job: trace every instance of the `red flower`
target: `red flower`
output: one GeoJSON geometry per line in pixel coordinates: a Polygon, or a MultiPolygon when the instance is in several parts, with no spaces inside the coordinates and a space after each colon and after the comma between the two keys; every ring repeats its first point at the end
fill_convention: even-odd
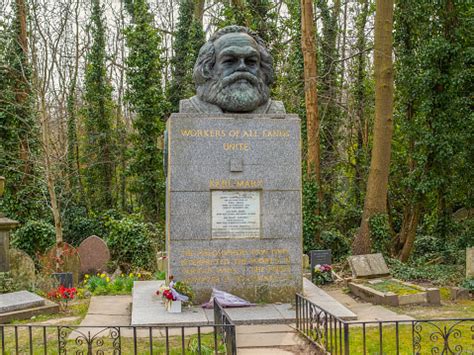
{"type": "Polygon", "coordinates": [[[163,292],[163,296],[169,300],[175,300],[171,291],[170,290],[166,290],[164,291],[163,292]]]}

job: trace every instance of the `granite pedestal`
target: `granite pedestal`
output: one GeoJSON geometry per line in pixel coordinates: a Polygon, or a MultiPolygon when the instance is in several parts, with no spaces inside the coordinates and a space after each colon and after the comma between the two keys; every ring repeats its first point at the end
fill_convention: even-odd
{"type": "Polygon", "coordinates": [[[302,290],[302,245],[300,119],[294,115],[284,115],[224,114],[213,116],[186,114],[172,114],[167,123],[167,236],[168,268],[169,274],[190,284],[196,293],[196,302],[208,301],[213,287],[229,292],[253,302],[293,302],[295,293],[302,290]]]}

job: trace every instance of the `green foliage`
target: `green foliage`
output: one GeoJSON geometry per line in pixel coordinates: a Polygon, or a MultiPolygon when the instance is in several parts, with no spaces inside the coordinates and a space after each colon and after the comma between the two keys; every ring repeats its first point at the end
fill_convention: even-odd
{"type": "Polygon", "coordinates": [[[192,80],[193,68],[200,48],[204,43],[204,34],[201,23],[194,16],[195,2],[192,0],[181,0],[179,6],[179,15],[174,45],[174,54],[171,60],[171,66],[172,78],[170,86],[168,90],[168,97],[171,104],[171,108],[172,112],[178,112],[179,108],[179,100],[193,96],[195,92],[193,78],[192,80]]]}
{"type": "Polygon", "coordinates": [[[85,166],[84,176],[89,207],[94,210],[102,210],[114,207],[113,190],[113,180],[115,164],[114,155],[114,134],[112,122],[112,110],[113,106],[112,95],[112,87],[107,76],[106,59],[106,30],[104,20],[104,9],[99,0],[92,0],[92,7],[90,31],[92,36],[92,45],[87,55],[87,61],[85,73],[84,106],[83,110],[85,131],[85,151],[82,159],[85,166]]]}
{"type": "Polygon", "coordinates": [[[315,213],[318,206],[318,187],[316,181],[313,179],[304,179],[303,182],[303,241],[304,253],[307,253],[311,250],[316,248],[316,237],[321,229],[321,217],[315,213]]]}
{"type": "Polygon", "coordinates": [[[133,158],[128,172],[135,177],[131,190],[138,194],[139,202],[147,221],[157,221],[164,218],[164,199],[165,179],[162,167],[162,152],[157,145],[164,130],[164,118],[169,106],[164,97],[161,86],[162,82],[162,72],[163,64],[161,58],[162,49],[161,38],[153,23],[153,17],[150,11],[146,0],[125,1],[126,8],[132,19],[132,24],[125,30],[126,42],[129,52],[127,59],[127,80],[129,87],[126,93],[126,98],[136,115],[133,124],[136,131],[132,136],[133,146],[131,154],[133,158]]]}
{"type": "Polygon", "coordinates": [[[13,280],[9,272],[0,272],[0,294],[5,293],[16,291],[13,280]]]}
{"type": "Polygon", "coordinates": [[[462,265],[428,264],[421,262],[403,263],[397,259],[385,258],[390,269],[392,276],[398,279],[409,281],[411,280],[424,281],[428,281],[438,285],[457,285],[463,280],[464,266],[462,265]]]}
{"type": "Polygon", "coordinates": [[[107,231],[104,224],[105,220],[105,215],[98,215],[97,213],[93,212],[88,213],[85,207],[71,207],[65,211],[65,214],[63,220],[63,234],[64,240],[72,245],[77,246],[87,237],[94,235],[104,238],[107,236],[107,231]]]}
{"type": "Polygon", "coordinates": [[[134,281],[140,280],[140,276],[132,274],[127,275],[123,275],[118,276],[111,280],[106,274],[86,275],[83,283],[83,287],[89,291],[93,295],[109,295],[130,294],[132,290],[134,281]]]}
{"type": "Polygon", "coordinates": [[[38,253],[42,254],[55,243],[55,230],[53,225],[48,222],[41,220],[30,220],[21,226],[12,234],[11,245],[28,253],[32,258],[36,258],[38,253]]]}
{"type": "Polygon", "coordinates": [[[112,260],[118,264],[122,270],[128,270],[133,266],[150,270],[154,267],[155,249],[156,240],[152,240],[153,237],[146,223],[137,220],[130,217],[125,217],[121,219],[110,218],[105,224],[108,231],[108,235],[106,241],[111,253],[112,260]]]}
{"type": "Polygon", "coordinates": [[[471,292],[474,292],[474,278],[469,278],[471,279],[465,279],[461,284],[462,287],[467,289],[471,292]]]}
{"type": "Polygon", "coordinates": [[[12,18],[0,16],[0,68],[0,175],[6,177],[6,189],[4,197],[0,199],[0,209],[7,213],[9,217],[24,222],[31,218],[43,218],[48,211],[42,200],[42,192],[44,185],[37,180],[38,174],[36,163],[38,152],[38,128],[34,106],[34,96],[31,91],[31,67],[27,55],[23,50],[18,39],[20,32],[20,23],[18,13],[17,2],[11,2],[13,14],[12,18]]]}
{"type": "Polygon", "coordinates": [[[372,241],[372,249],[374,253],[382,253],[385,257],[390,256],[390,249],[392,240],[390,232],[390,228],[387,214],[376,214],[371,217],[369,221],[370,236],[372,241]]]}

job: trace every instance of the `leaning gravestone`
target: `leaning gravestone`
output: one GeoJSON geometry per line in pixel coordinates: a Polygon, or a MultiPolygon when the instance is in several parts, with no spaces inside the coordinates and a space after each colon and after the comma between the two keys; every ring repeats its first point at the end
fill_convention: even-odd
{"type": "Polygon", "coordinates": [[[349,264],[351,268],[353,276],[357,278],[373,278],[387,276],[390,274],[388,267],[381,253],[377,253],[375,254],[371,254],[351,256],[348,258],[349,264]]]}
{"type": "Polygon", "coordinates": [[[78,284],[80,269],[80,259],[79,254],[76,248],[65,242],[62,242],[57,245],[52,247],[41,260],[43,273],[51,275],[54,273],[69,272],[73,274],[73,279],[74,285],[78,284]]]}
{"type": "Polygon", "coordinates": [[[466,278],[471,279],[469,278],[474,278],[474,247],[472,247],[466,249],[466,278]]]}
{"type": "Polygon", "coordinates": [[[25,288],[30,289],[35,285],[36,277],[36,273],[35,266],[34,262],[28,254],[21,250],[11,248],[9,252],[10,254],[10,272],[12,277],[15,281],[16,286],[21,289],[25,288]]]}
{"type": "Polygon", "coordinates": [[[78,250],[80,258],[81,266],[80,270],[82,274],[89,273],[94,273],[99,272],[105,270],[106,266],[110,259],[110,252],[108,247],[104,240],[94,235],[87,238],[79,244],[78,250]]]}
{"type": "Polygon", "coordinates": [[[260,38],[243,27],[229,26],[215,33],[201,50],[195,66],[194,77],[197,87],[197,96],[180,102],[180,113],[171,115],[167,123],[166,165],[167,169],[167,234],[168,270],[175,280],[185,281],[194,288],[197,302],[208,300],[213,287],[236,295],[253,302],[289,302],[294,300],[294,295],[302,289],[301,160],[300,121],[296,115],[286,114],[282,103],[270,99],[268,86],[273,80],[271,58],[260,38]]]}

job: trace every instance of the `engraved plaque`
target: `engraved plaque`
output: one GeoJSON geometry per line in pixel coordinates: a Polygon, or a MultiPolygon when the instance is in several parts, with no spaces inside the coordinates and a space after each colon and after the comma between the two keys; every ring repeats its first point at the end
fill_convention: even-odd
{"type": "Polygon", "coordinates": [[[260,191],[212,191],[212,238],[256,238],[260,237],[260,191]]]}

